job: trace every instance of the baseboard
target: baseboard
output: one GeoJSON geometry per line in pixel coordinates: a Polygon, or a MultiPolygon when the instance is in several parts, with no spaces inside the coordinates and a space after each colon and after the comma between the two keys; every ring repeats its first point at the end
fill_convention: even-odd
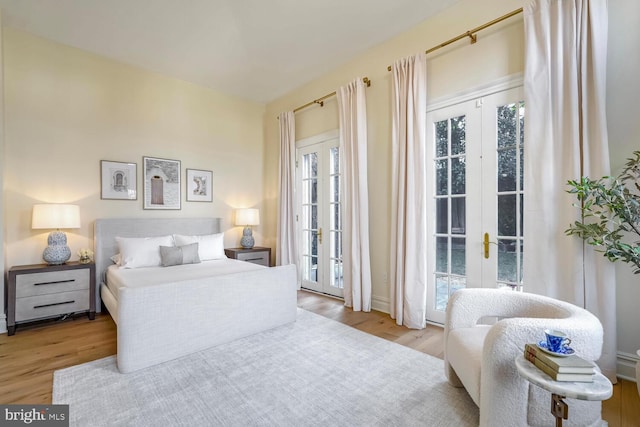
{"type": "Polygon", "coordinates": [[[372,309],[378,311],[389,314],[390,312],[390,302],[389,298],[372,295],[372,309]]]}
{"type": "Polygon", "coordinates": [[[640,358],[634,354],[623,352],[617,352],[617,364],[616,368],[618,377],[634,382],[636,382],[636,363],[640,362],[640,358]]]}

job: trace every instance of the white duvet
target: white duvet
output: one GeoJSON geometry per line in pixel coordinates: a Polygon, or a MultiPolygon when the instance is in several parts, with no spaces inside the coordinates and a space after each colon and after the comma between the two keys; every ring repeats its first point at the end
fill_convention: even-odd
{"type": "Polygon", "coordinates": [[[243,261],[231,259],[220,259],[207,261],[196,264],[181,265],[168,267],[149,267],[130,269],[124,269],[114,265],[109,266],[106,273],[106,284],[109,289],[115,298],[119,299],[119,290],[123,287],[141,287],[165,283],[176,282],[214,276],[217,276],[247,271],[257,270],[267,268],[263,266],[243,261]]]}

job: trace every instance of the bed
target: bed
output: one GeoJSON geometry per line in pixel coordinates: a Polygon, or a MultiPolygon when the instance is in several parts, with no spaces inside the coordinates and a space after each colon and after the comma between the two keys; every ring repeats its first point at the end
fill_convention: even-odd
{"type": "Polygon", "coordinates": [[[177,234],[186,235],[208,235],[220,232],[220,218],[159,219],[130,219],[96,219],[94,235],[97,292],[97,307],[101,307],[101,300],[117,324],[117,365],[121,373],[132,372],[227,342],[295,321],[297,300],[296,270],[294,265],[268,268],[236,260],[220,260],[219,266],[213,266],[214,261],[204,261],[200,264],[134,269],[117,269],[108,274],[109,268],[115,263],[110,259],[120,251],[115,237],[153,237],[177,234]],[[123,280],[129,284],[107,284],[107,275],[112,279],[123,280]],[[217,273],[207,273],[208,269],[217,270],[217,273]]]}

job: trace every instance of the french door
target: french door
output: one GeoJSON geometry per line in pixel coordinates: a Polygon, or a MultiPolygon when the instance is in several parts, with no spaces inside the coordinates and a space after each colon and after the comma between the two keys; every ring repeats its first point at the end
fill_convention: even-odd
{"type": "Polygon", "coordinates": [[[427,167],[429,216],[427,229],[428,243],[427,320],[443,324],[448,297],[458,289],[466,287],[503,287],[522,288],[523,225],[523,190],[524,104],[522,87],[517,87],[430,111],[427,116],[427,167]]]}
{"type": "Polygon", "coordinates": [[[339,297],[343,296],[341,212],[339,138],[333,134],[306,139],[297,143],[296,167],[297,181],[297,195],[299,242],[302,270],[302,287],[311,290],[339,297]]]}

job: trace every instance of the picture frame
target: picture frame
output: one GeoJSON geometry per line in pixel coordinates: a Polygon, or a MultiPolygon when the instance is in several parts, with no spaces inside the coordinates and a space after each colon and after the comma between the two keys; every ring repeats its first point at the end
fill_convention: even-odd
{"type": "Polygon", "coordinates": [[[156,210],[177,210],[181,209],[181,161],[175,160],[143,156],[143,163],[144,188],[143,209],[156,210]]]}
{"type": "Polygon", "coordinates": [[[192,169],[186,168],[186,201],[199,202],[213,202],[212,191],[213,172],[208,170],[192,169]]]}
{"type": "Polygon", "coordinates": [[[101,200],[137,200],[137,163],[106,160],[100,160],[101,170],[101,200]]]}

